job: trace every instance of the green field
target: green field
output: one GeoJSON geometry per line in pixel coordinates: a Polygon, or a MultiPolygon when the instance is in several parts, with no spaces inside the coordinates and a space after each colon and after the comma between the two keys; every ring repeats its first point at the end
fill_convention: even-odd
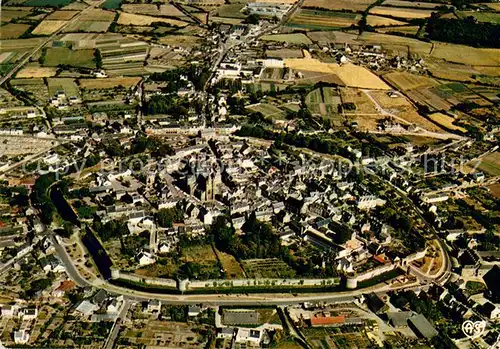
{"type": "Polygon", "coordinates": [[[94,68],[96,67],[94,60],[94,50],[88,49],[74,51],[70,49],[60,47],[62,48],[49,48],[46,53],[43,65],[50,67],[55,67],[61,65],[67,65],[75,67],[79,67],[94,68]]]}
{"type": "Polygon", "coordinates": [[[476,21],[483,22],[487,22],[495,24],[500,24],[500,13],[486,12],[466,12],[462,11],[457,13],[460,18],[465,18],[471,16],[478,20],[476,21]]]}
{"type": "Polygon", "coordinates": [[[244,13],[240,12],[243,8],[244,8],[245,4],[226,4],[222,6],[217,10],[217,16],[219,17],[232,18],[239,18],[243,19],[247,17],[244,13]]]}
{"type": "Polygon", "coordinates": [[[107,9],[119,9],[121,5],[123,0],[106,0],[101,6],[102,8],[107,9]]]}
{"type": "Polygon", "coordinates": [[[265,35],[260,38],[264,41],[268,41],[285,42],[291,44],[305,44],[309,45],[313,43],[312,42],[306,35],[300,33],[296,33],[294,34],[287,34],[265,35]]]}
{"type": "Polygon", "coordinates": [[[339,105],[341,105],[341,99],[339,94],[336,88],[328,87],[323,87],[314,90],[307,95],[306,99],[306,103],[308,107],[312,114],[320,115],[325,118],[329,119],[336,125],[341,125],[343,121],[343,116],[339,112],[339,105]]]}
{"type": "Polygon", "coordinates": [[[73,1],[71,0],[29,0],[23,3],[24,6],[45,7],[62,7],[67,5],[73,1]]]}
{"type": "Polygon", "coordinates": [[[481,157],[481,162],[478,168],[482,171],[486,172],[492,176],[496,176],[500,175],[500,152],[494,152],[482,158],[481,157]]]}
{"type": "Polygon", "coordinates": [[[254,84],[250,84],[247,86],[247,90],[249,93],[254,92],[260,91],[264,92],[275,91],[282,91],[286,89],[286,88],[291,85],[284,84],[266,83],[252,83],[254,84]]]}
{"type": "Polygon", "coordinates": [[[67,97],[75,96],[79,96],[79,89],[74,80],[70,78],[48,78],[47,80],[49,92],[49,96],[54,96],[57,92],[63,90],[67,97]]]}
{"type": "Polygon", "coordinates": [[[285,112],[277,107],[269,104],[261,104],[263,103],[251,106],[249,106],[246,108],[254,112],[261,112],[264,117],[274,119],[280,120],[285,118],[285,112]]]}

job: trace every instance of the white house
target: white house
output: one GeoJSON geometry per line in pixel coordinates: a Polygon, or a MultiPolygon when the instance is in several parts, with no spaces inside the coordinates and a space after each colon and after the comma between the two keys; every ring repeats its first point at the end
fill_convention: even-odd
{"type": "Polygon", "coordinates": [[[108,313],[118,313],[121,305],[121,301],[119,299],[115,298],[108,304],[106,311],[107,310],[108,313]]]}
{"type": "Polygon", "coordinates": [[[156,261],[153,255],[147,252],[143,251],[141,251],[136,257],[137,260],[141,266],[148,265],[155,263],[156,261]]]}
{"type": "Polygon", "coordinates": [[[151,313],[158,312],[158,314],[161,310],[161,301],[157,300],[150,300],[148,303],[147,308],[147,312],[151,313]]]}
{"type": "Polygon", "coordinates": [[[3,305],[1,308],[1,316],[4,318],[11,318],[17,316],[18,310],[18,306],[14,305],[3,305]]]}
{"type": "Polygon", "coordinates": [[[237,343],[244,343],[249,342],[255,345],[256,345],[260,344],[262,331],[253,329],[239,328],[238,329],[238,330],[235,341],[237,343]]]}
{"type": "Polygon", "coordinates": [[[188,316],[191,317],[195,317],[199,315],[201,311],[202,310],[200,306],[189,306],[188,309],[188,316]]]}
{"type": "Polygon", "coordinates": [[[26,344],[29,340],[30,337],[28,333],[23,329],[24,330],[15,331],[14,334],[14,342],[17,344],[26,344]]]}
{"type": "Polygon", "coordinates": [[[22,318],[23,321],[27,321],[36,319],[38,315],[38,309],[36,308],[26,308],[19,312],[19,317],[22,318]]]}

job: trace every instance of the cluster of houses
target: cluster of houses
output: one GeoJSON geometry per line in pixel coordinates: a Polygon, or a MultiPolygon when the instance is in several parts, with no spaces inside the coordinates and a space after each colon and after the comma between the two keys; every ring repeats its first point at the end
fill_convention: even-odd
{"type": "Polygon", "coordinates": [[[129,198],[128,202],[121,202],[97,212],[103,223],[113,219],[124,218],[131,233],[138,234],[147,229],[151,235],[149,247],[137,252],[136,260],[140,266],[155,263],[157,254],[168,253],[176,248],[180,234],[202,235],[217,216],[229,213],[233,227],[239,232],[252,212],[261,222],[272,222],[284,245],[301,240],[308,241],[324,250],[337,252],[335,261],[323,261],[334,264],[336,269],[352,273],[368,271],[364,263],[372,261],[378,266],[386,266],[397,260],[408,257],[400,251],[391,251],[391,237],[395,229],[379,215],[376,209],[386,206],[386,199],[372,193],[368,185],[351,180],[332,160],[307,159],[302,155],[296,159],[288,158],[277,159],[262,148],[251,146],[243,141],[232,141],[216,138],[207,142],[202,140],[195,145],[178,149],[165,166],[153,161],[145,167],[149,169],[161,168],[161,170],[148,172],[145,184],[137,181],[130,169],[114,172],[98,173],[91,191],[97,201],[110,195],[118,201],[126,194],[129,198]],[[182,208],[183,217],[182,222],[174,222],[173,227],[159,227],[154,216],[155,208],[151,202],[159,209],[182,208]]]}

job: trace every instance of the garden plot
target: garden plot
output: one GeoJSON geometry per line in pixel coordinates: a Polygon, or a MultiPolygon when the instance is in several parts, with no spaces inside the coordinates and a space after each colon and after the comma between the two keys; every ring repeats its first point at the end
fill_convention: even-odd
{"type": "Polygon", "coordinates": [[[269,259],[259,259],[243,260],[242,262],[245,272],[249,278],[278,278],[295,277],[295,271],[288,265],[284,261],[273,258],[269,259]]]}

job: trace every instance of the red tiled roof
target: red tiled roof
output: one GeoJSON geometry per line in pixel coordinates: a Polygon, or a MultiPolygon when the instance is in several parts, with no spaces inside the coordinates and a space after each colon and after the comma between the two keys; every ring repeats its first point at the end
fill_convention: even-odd
{"type": "Polygon", "coordinates": [[[61,282],[61,285],[55,290],[64,291],[64,292],[70,290],[77,285],[73,282],[74,281],[68,280],[61,282]]]}
{"type": "Polygon", "coordinates": [[[315,317],[311,318],[311,325],[313,326],[330,325],[337,324],[341,324],[345,322],[345,316],[341,316],[329,317],[331,316],[325,317],[321,316],[319,317],[315,317]]]}

